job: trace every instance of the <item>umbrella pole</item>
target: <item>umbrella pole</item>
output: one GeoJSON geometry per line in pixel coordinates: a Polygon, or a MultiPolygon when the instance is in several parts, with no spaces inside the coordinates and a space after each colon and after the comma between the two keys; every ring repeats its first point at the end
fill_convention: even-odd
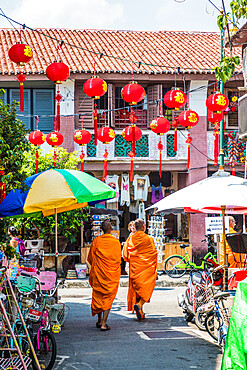
{"type": "Polygon", "coordinates": [[[57,208],[55,208],[55,271],[57,275],[58,272],[58,243],[57,226],[57,208]]]}
{"type": "Polygon", "coordinates": [[[221,206],[222,213],[222,217],[223,233],[223,241],[224,259],[224,268],[223,285],[223,290],[228,290],[228,267],[227,263],[226,246],[226,241],[225,224],[225,214],[226,206],[221,206]]]}

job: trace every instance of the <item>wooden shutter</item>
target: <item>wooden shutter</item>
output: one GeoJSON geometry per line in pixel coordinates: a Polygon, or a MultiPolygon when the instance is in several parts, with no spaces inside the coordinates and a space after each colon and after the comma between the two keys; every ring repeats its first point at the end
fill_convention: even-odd
{"type": "MultiPolygon", "coordinates": [[[[31,130],[32,129],[31,124],[31,93],[30,89],[24,89],[24,112],[20,112],[20,108],[18,106],[17,109],[17,118],[21,120],[26,126],[26,128],[31,130]],[[30,117],[25,117],[25,116],[29,116],[30,117]]],[[[15,100],[18,102],[20,102],[20,90],[18,89],[10,89],[10,103],[12,103],[14,99],[15,100]]]]}
{"type": "MultiPolygon", "coordinates": [[[[77,115],[78,114],[84,114],[83,117],[83,127],[86,128],[93,128],[93,115],[94,103],[93,99],[92,99],[84,93],[82,88],[83,84],[78,84],[76,87],[76,96],[77,98],[75,107],[77,115]]],[[[77,116],[76,123],[76,128],[79,128],[79,120],[77,116]]]]}
{"type": "Polygon", "coordinates": [[[156,101],[162,98],[162,85],[152,85],[147,87],[147,101],[148,105],[147,110],[147,126],[148,128],[152,120],[156,118],[159,114],[160,112],[159,107],[159,103],[156,101]]]}
{"type": "Polygon", "coordinates": [[[52,89],[34,89],[33,92],[33,126],[35,130],[35,125],[36,119],[35,121],[35,116],[39,116],[39,129],[45,133],[48,133],[54,130],[54,111],[55,113],[54,104],[55,106],[54,97],[54,90],[52,89]],[[41,117],[43,116],[48,116],[46,117],[41,117]]]}
{"type": "Polygon", "coordinates": [[[108,113],[108,122],[109,122],[111,127],[115,127],[115,111],[113,111],[115,108],[115,86],[111,84],[108,84],[108,109],[110,110],[108,113]]]}

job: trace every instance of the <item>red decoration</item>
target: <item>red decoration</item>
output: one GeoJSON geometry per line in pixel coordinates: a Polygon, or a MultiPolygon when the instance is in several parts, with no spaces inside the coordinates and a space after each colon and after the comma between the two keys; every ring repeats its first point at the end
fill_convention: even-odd
{"type": "Polygon", "coordinates": [[[161,140],[160,140],[157,146],[157,147],[160,152],[159,159],[159,175],[161,179],[162,173],[162,151],[164,148],[163,144],[162,144],[161,140]]]}
{"type": "Polygon", "coordinates": [[[221,122],[223,119],[223,113],[222,111],[218,112],[214,112],[209,110],[208,108],[207,111],[207,120],[212,123],[215,124],[217,122],[221,122]]]}
{"type": "Polygon", "coordinates": [[[177,138],[177,129],[179,125],[178,120],[178,119],[176,116],[172,122],[172,126],[174,129],[174,150],[176,153],[178,149],[177,138]]]}
{"type": "Polygon", "coordinates": [[[104,161],[103,174],[102,180],[104,183],[107,175],[107,159],[109,154],[106,148],[105,151],[105,152],[103,156],[104,157],[104,161]]]}
{"type": "Polygon", "coordinates": [[[130,164],[130,181],[133,182],[134,180],[134,159],[135,155],[131,150],[128,154],[128,157],[129,155],[131,161],[130,164]]]}
{"type": "Polygon", "coordinates": [[[122,135],[123,137],[126,141],[130,141],[132,142],[133,140],[138,141],[142,136],[142,130],[139,128],[135,126],[128,126],[122,131],[122,135]]]}
{"type": "Polygon", "coordinates": [[[73,139],[75,142],[81,146],[83,146],[87,144],[91,141],[91,133],[88,131],[84,129],[82,129],[74,132],[73,139]]]}
{"type": "Polygon", "coordinates": [[[11,61],[17,64],[22,66],[26,63],[27,63],[32,59],[33,55],[33,53],[31,47],[26,44],[18,43],[19,44],[15,44],[9,49],[8,54],[11,61]]]}
{"type": "MultiPolygon", "coordinates": [[[[23,66],[32,59],[33,55],[32,49],[28,45],[20,43],[13,45],[9,50],[8,54],[11,61],[15,63],[19,66],[23,66]]],[[[26,79],[25,75],[21,71],[20,73],[17,77],[17,79],[20,84],[20,111],[23,112],[24,110],[24,89],[23,84],[26,79]]]]}
{"type": "Polygon", "coordinates": [[[59,92],[58,90],[54,98],[55,99],[57,103],[56,118],[56,130],[59,131],[60,131],[60,104],[63,98],[64,97],[60,94],[60,90],[59,92]]]}
{"type": "MultiPolygon", "coordinates": [[[[34,145],[37,147],[39,146],[43,144],[46,140],[46,137],[44,133],[38,130],[35,130],[29,134],[29,141],[34,145]]],[[[38,173],[39,154],[38,149],[38,147],[36,150],[35,156],[36,160],[36,172],[34,173],[38,173]]]]}
{"type": "Polygon", "coordinates": [[[188,149],[187,164],[187,169],[190,169],[191,163],[191,157],[190,148],[192,141],[192,137],[191,137],[189,132],[188,131],[188,135],[186,141],[186,142],[188,145],[188,149]]]}
{"type": "Polygon", "coordinates": [[[95,102],[94,117],[94,145],[97,146],[97,105],[95,102]]]}
{"type": "Polygon", "coordinates": [[[84,161],[85,155],[83,151],[83,150],[82,148],[80,156],[81,164],[81,170],[83,173],[84,169],[84,161]]]}
{"type": "Polygon", "coordinates": [[[111,142],[115,137],[115,133],[113,129],[108,127],[101,127],[97,132],[97,136],[98,140],[105,144],[107,144],[111,142]]]}
{"type": "Polygon", "coordinates": [[[44,133],[38,130],[36,130],[30,133],[28,138],[31,143],[36,146],[42,145],[46,140],[46,137],[44,133]]]}
{"type": "Polygon", "coordinates": [[[217,166],[218,166],[219,149],[219,131],[220,127],[218,123],[216,123],[214,129],[214,134],[213,132],[214,138],[214,165],[217,166]]]}
{"type": "Polygon", "coordinates": [[[121,91],[121,95],[122,99],[131,105],[135,105],[139,102],[144,99],[145,95],[145,91],[143,87],[136,82],[132,81],[132,82],[124,86],[121,91]]]}
{"type": "Polygon", "coordinates": [[[107,92],[107,83],[102,79],[97,76],[94,76],[86,81],[83,86],[83,90],[85,94],[93,99],[98,99],[102,96],[107,92]]]}
{"type": "Polygon", "coordinates": [[[186,102],[187,102],[187,98],[186,94],[182,91],[177,89],[175,89],[167,92],[164,96],[164,103],[168,108],[178,110],[184,106],[185,106],[186,102]]]}
{"type": "Polygon", "coordinates": [[[178,119],[179,124],[188,129],[193,127],[199,122],[199,118],[198,114],[195,111],[189,110],[185,111],[184,111],[179,114],[178,119]]]}
{"type": "Polygon", "coordinates": [[[64,139],[62,134],[58,132],[52,132],[48,134],[46,138],[46,142],[53,147],[57,147],[61,145],[62,144],[64,139]]]}
{"type": "Polygon", "coordinates": [[[165,117],[161,116],[153,120],[152,121],[150,125],[150,129],[155,133],[158,135],[163,135],[169,131],[170,129],[170,123],[165,117]]]}
{"type": "Polygon", "coordinates": [[[60,61],[56,61],[48,66],[46,70],[46,74],[47,78],[56,84],[60,84],[66,80],[67,80],[70,75],[70,70],[68,66],[64,63],[60,61]]]}
{"type": "Polygon", "coordinates": [[[220,112],[226,110],[229,104],[229,101],[227,97],[223,94],[219,93],[216,93],[209,96],[206,101],[206,105],[208,109],[214,112],[220,112]]]}

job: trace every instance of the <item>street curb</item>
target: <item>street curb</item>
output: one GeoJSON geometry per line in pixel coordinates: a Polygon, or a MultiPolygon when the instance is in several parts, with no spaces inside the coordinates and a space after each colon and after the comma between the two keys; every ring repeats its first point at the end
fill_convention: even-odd
{"type": "MultiPolygon", "coordinates": [[[[156,282],[155,287],[183,287],[187,285],[187,279],[174,279],[167,277],[166,279],[158,280],[156,282]]],[[[90,288],[90,285],[88,279],[83,279],[85,280],[79,279],[66,279],[65,284],[65,288],[90,288]]],[[[128,278],[121,278],[120,281],[120,287],[128,287],[129,283],[128,278]]]]}

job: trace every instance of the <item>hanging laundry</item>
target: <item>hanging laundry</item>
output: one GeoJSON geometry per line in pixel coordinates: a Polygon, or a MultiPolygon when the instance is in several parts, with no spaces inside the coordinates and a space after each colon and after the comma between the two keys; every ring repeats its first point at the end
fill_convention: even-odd
{"type": "Polygon", "coordinates": [[[121,177],[121,186],[120,201],[120,205],[122,206],[126,203],[127,206],[131,205],[130,204],[130,189],[129,178],[129,174],[122,174],[121,177]]]}
{"type": "Polygon", "coordinates": [[[119,176],[117,175],[107,175],[105,182],[108,185],[115,190],[116,194],[116,197],[112,199],[108,200],[107,199],[107,204],[109,203],[113,203],[118,202],[119,194],[119,187],[118,182],[119,176]]]}
{"type": "Polygon", "coordinates": [[[148,188],[150,185],[150,183],[148,175],[142,176],[136,175],[135,174],[133,183],[134,189],[134,199],[136,200],[140,200],[147,201],[148,192],[148,188]]]}
{"type": "Polygon", "coordinates": [[[159,187],[154,187],[156,186],[152,185],[152,190],[151,203],[153,203],[153,204],[157,202],[162,199],[163,199],[162,187],[160,183],[159,187]]]}

